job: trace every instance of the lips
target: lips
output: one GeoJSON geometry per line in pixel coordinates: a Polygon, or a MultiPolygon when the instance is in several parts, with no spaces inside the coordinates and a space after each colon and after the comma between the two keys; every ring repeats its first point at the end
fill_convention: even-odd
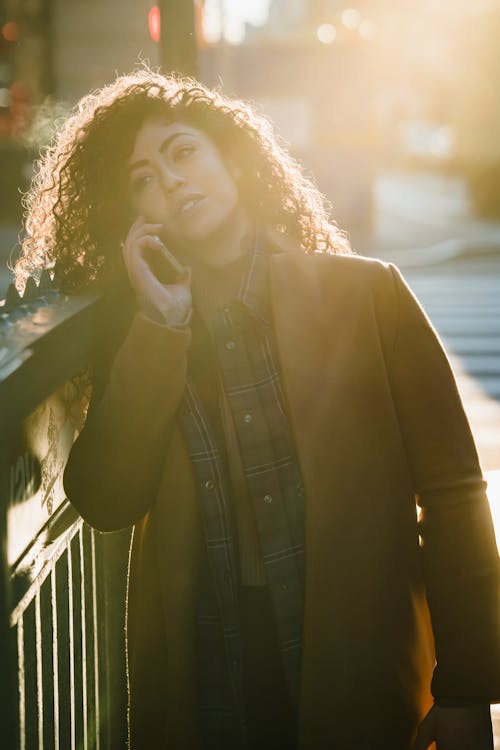
{"type": "Polygon", "coordinates": [[[204,199],[204,195],[202,194],[193,193],[178,200],[175,206],[175,214],[181,217],[187,215],[197,206],[200,201],[204,199]]]}

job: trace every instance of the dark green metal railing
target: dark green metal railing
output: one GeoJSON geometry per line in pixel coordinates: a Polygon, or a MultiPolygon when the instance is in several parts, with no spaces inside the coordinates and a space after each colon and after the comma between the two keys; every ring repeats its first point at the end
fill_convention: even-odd
{"type": "MultiPolygon", "coordinates": [[[[88,527],[67,502],[62,487],[62,472],[84,412],[76,397],[73,379],[86,368],[91,353],[99,300],[89,296],[64,297],[55,290],[49,274],[45,271],[38,285],[30,279],[22,299],[11,286],[0,312],[0,747],[9,750],[115,750],[126,746],[126,689],[124,643],[125,591],[130,531],[102,534],[88,527]]],[[[193,4],[164,0],[160,4],[163,26],[160,48],[163,70],[197,74],[197,46],[193,4]]]]}
{"type": "Polygon", "coordinates": [[[38,286],[31,280],[21,300],[12,286],[0,311],[0,648],[1,746],[9,750],[53,749],[83,750],[124,748],[126,744],[126,694],[124,632],[126,570],[130,531],[103,535],[87,526],[67,501],[62,488],[62,473],[73,441],[83,421],[85,404],[75,387],[75,377],[86,368],[93,346],[94,321],[100,300],[90,296],[66,298],[53,289],[51,279],[46,273],[38,286]]]}

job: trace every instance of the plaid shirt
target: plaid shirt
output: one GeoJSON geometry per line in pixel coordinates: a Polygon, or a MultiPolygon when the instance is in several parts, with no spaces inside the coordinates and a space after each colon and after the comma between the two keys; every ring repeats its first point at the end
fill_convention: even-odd
{"type": "Polygon", "coordinates": [[[293,703],[297,706],[300,674],[304,576],[304,517],[303,486],[287,414],[287,409],[280,379],[279,361],[271,321],[268,282],[268,247],[258,231],[248,252],[247,265],[237,297],[217,311],[213,324],[213,343],[195,310],[192,321],[193,337],[189,357],[187,383],[178,418],[195,473],[206,546],[207,562],[200,581],[196,627],[197,637],[198,691],[202,734],[207,748],[235,750],[246,746],[245,711],[242,690],[241,651],[238,597],[239,581],[237,543],[235,536],[231,489],[218,400],[215,367],[219,373],[235,425],[249,499],[255,515],[261,550],[271,597],[284,669],[293,703]]]}

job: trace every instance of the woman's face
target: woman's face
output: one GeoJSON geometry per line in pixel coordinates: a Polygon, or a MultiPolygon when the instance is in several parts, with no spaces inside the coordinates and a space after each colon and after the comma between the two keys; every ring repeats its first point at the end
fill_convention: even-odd
{"type": "Polygon", "coordinates": [[[147,222],[163,224],[163,239],[175,245],[196,242],[202,242],[231,223],[236,214],[241,210],[237,186],[219,151],[213,142],[203,131],[181,122],[169,123],[158,116],[144,121],[137,134],[128,165],[128,193],[131,206],[135,214],[143,216],[147,222]]]}

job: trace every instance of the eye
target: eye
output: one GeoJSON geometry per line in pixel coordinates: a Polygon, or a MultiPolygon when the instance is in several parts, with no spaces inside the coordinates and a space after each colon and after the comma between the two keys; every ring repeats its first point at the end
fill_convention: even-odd
{"type": "Polygon", "coordinates": [[[186,145],[182,146],[175,151],[174,158],[175,161],[178,161],[188,157],[194,152],[195,148],[193,145],[186,145]]]}
{"type": "Polygon", "coordinates": [[[132,188],[133,192],[139,192],[146,187],[153,178],[153,176],[149,175],[144,175],[134,179],[132,182],[132,188]]]}

